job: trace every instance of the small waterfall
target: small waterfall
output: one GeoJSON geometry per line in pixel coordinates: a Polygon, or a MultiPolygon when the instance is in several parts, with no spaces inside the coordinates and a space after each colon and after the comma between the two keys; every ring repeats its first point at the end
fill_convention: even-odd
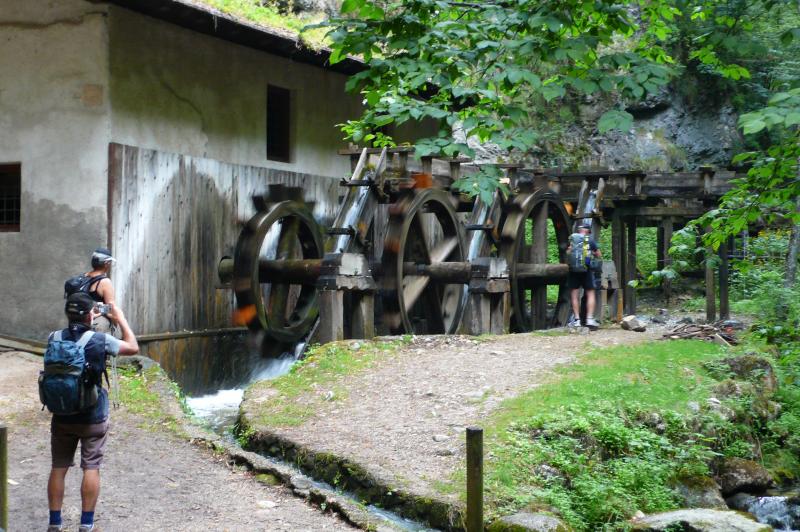
{"type": "Polygon", "coordinates": [[[776,530],[789,531],[796,531],[800,529],[800,508],[797,499],[784,496],[767,496],[763,497],[758,497],[749,505],[748,510],[759,522],[767,524],[771,526],[776,530]]]}
{"type": "Polygon", "coordinates": [[[777,531],[800,532],[800,498],[791,492],[784,495],[772,493],[764,496],[755,496],[744,493],[739,493],[726,500],[729,507],[752,514],[758,522],[772,526],[777,531]]]}

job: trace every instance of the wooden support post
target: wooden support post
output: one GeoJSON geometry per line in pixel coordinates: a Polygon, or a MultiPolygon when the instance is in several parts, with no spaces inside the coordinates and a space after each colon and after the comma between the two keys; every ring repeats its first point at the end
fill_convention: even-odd
{"type": "Polygon", "coordinates": [[[716,291],[714,269],[712,262],[714,254],[712,247],[706,247],[705,256],[705,275],[706,297],[706,321],[709,323],[716,321],[716,291]]]}
{"type": "Polygon", "coordinates": [[[721,244],[718,250],[720,260],[719,271],[719,315],[720,319],[725,320],[730,319],[729,292],[729,266],[728,253],[729,245],[727,241],[721,244]]]}
{"type": "Polygon", "coordinates": [[[635,217],[627,219],[627,235],[625,266],[625,279],[623,287],[624,291],[624,307],[626,315],[636,314],[636,289],[628,284],[636,278],[637,268],[637,252],[636,247],[637,221],[635,217]]]}
{"type": "Polygon", "coordinates": [[[493,334],[506,334],[509,332],[510,314],[510,292],[507,291],[489,294],[491,314],[490,321],[490,332],[493,334]]]}
{"type": "Polygon", "coordinates": [[[432,156],[422,156],[421,158],[422,168],[422,172],[426,174],[432,175],[432,156]]]}
{"type": "Polygon", "coordinates": [[[476,427],[466,427],[467,487],[467,511],[466,528],[467,532],[483,532],[484,528],[483,517],[483,429],[476,427]]]}
{"type": "Polygon", "coordinates": [[[656,257],[656,269],[660,270],[664,268],[665,255],[664,244],[664,221],[663,219],[657,229],[656,257]]]}
{"type": "Polygon", "coordinates": [[[320,343],[325,343],[342,340],[344,336],[343,311],[343,290],[329,290],[323,289],[319,291],[320,317],[320,322],[318,332],[320,343]]]}
{"type": "MultiPolygon", "coordinates": [[[[669,252],[673,231],[673,220],[670,216],[663,220],[659,231],[662,237],[660,252],[663,258],[660,270],[671,265],[671,259],[669,252]]],[[[671,279],[664,278],[662,284],[663,295],[665,300],[665,304],[668,305],[672,294],[671,279]]]]}
{"type": "MultiPolygon", "coordinates": [[[[547,237],[548,212],[546,207],[547,203],[543,201],[534,215],[532,234],[532,245],[530,251],[530,262],[534,264],[542,264],[547,262],[547,250],[548,246],[547,237]]],[[[539,285],[532,288],[531,310],[533,329],[536,330],[545,329],[547,326],[547,285],[539,285]]]]}
{"type": "Polygon", "coordinates": [[[625,229],[623,221],[619,213],[615,211],[612,218],[612,259],[616,267],[619,290],[618,288],[615,300],[617,304],[616,308],[611,311],[616,313],[616,321],[622,320],[624,297],[624,290],[621,288],[625,286],[625,265],[626,250],[625,229]]]}
{"type": "Polygon", "coordinates": [[[375,334],[374,319],[374,294],[370,291],[357,291],[352,293],[352,301],[353,307],[351,321],[351,337],[355,339],[369,339],[374,338],[375,334]]]}
{"type": "Polygon", "coordinates": [[[0,426],[0,530],[8,530],[8,442],[8,432],[6,426],[0,426]]]}
{"type": "Polygon", "coordinates": [[[491,303],[486,293],[470,292],[470,304],[469,308],[470,320],[470,334],[477,335],[488,333],[491,329],[491,303]]]}

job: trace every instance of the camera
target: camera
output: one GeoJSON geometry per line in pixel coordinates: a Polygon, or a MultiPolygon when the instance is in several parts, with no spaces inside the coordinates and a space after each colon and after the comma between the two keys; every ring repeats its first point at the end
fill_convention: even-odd
{"type": "Polygon", "coordinates": [[[97,310],[101,315],[106,316],[110,311],[112,307],[111,304],[97,303],[95,305],[96,310],[97,310]]]}

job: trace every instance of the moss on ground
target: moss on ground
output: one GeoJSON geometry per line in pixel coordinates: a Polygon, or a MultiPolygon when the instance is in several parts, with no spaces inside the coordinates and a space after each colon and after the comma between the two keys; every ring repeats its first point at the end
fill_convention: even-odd
{"type": "Polygon", "coordinates": [[[121,409],[139,417],[141,420],[138,426],[143,429],[150,431],[161,431],[166,429],[180,436],[184,435],[181,423],[167,408],[159,391],[174,394],[182,409],[186,412],[185,398],[176,384],[170,380],[159,366],[156,365],[148,369],[140,371],[132,367],[118,368],[121,409]]]}

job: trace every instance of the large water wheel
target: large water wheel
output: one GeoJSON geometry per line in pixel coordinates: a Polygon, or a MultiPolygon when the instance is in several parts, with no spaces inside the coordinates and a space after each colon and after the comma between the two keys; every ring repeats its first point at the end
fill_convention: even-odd
{"type": "Polygon", "coordinates": [[[392,333],[435,334],[452,334],[456,332],[462,319],[466,299],[464,287],[469,278],[469,263],[465,262],[465,240],[462,226],[452,205],[453,197],[445,191],[432,189],[416,189],[403,194],[389,209],[388,229],[383,247],[382,268],[383,321],[392,333]]]}
{"type": "Polygon", "coordinates": [[[534,192],[518,194],[506,207],[506,215],[502,226],[500,251],[508,263],[511,288],[512,330],[519,332],[541,329],[565,324],[569,306],[569,295],[566,286],[566,248],[570,232],[570,219],[559,196],[551,192],[539,190],[534,192]],[[548,222],[552,222],[558,251],[558,261],[548,262],[548,222]],[[548,306],[547,295],[548,285],[558,285],[558,296],[552,316],[548,316],[548,306]]]}

